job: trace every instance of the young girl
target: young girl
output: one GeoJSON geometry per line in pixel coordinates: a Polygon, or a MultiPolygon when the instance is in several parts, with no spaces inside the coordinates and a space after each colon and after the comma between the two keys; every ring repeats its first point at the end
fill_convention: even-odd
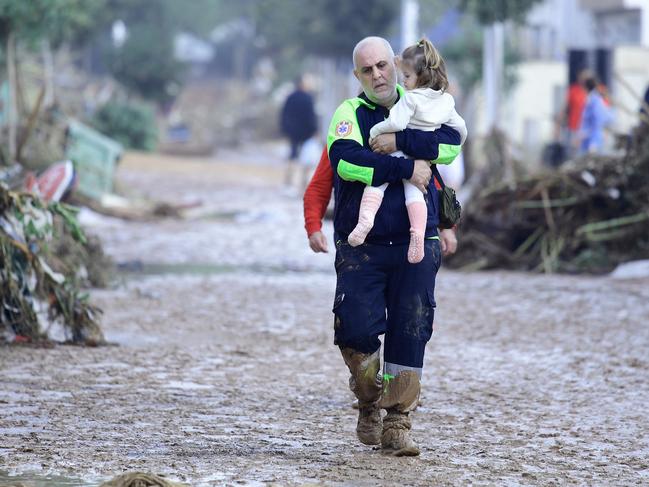
{"type": "MultiPolygon", "coordinates": [[[[457,114],[453,97],[445,92],[448,87],[448,80],[444,61],[435,47],[426,39],[422,39],[416,44],[405,49],[398,64],[403,76],[403,84],[407,91],[391,109],[388,119],[375,125],[370,132],[370,140],[381,134],[400,131],[406,128],[433,131],[445,124],[460,132],[463,144],[467,134],[465,121],[457,114]]],[[[408,262],[419,263],[424,258],[424,237],[427,220],[427,209],[423,193],[407,180],[403,180],[405,200],[410,222],[410,242],[408,252],[408,262]]],[[[373,226],[375,217],[383,198],[387,183],[377,187],[367,186],[364,191],[359,210],[359,222],[348,238],[350,245],[357,246],[362,244],[373,226]]],[[[392,154],[404,156],[400,151],[392,154]]]]}

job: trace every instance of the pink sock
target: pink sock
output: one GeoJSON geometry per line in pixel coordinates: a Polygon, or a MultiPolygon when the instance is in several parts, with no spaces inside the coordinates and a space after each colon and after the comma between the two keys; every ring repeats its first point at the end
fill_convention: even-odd
{"type": "Polygon", "coordinates": [[[408,261],[413,264],[421,262],[424,256],[424,238],[427,219],[427,207],[425,202],[416,201],[407,205],[407,209],[411,226],[410,231],[410,241],[408,251],[408,261]]]}
{"type": "Polygon", "coordinates": [[[366,188],[363,193],[359,210],[359,220],[357,225],[348,237],[348,242],[354,247],[363,244],[368,234],[373,226],[375,217],[382,202],[383,196],[383,192],[373,190],[369,190],[366,188]]]}

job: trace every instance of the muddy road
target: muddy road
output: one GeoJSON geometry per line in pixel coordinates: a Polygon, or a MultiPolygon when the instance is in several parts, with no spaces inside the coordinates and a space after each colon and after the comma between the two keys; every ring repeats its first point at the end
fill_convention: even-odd
{"type": "Polygon", "coordinates": [[[649,485],[649,281],[592,277],[546,276],[498,272],[464,274],[443,270],[438,277],[435,332],[429,345],[423,380],[423,404],[414,415],[413,435],[423,449],[420,458],[387,458],[354,440],[355,418],[344,365],[332,341],[333,256],[311,254],[302,228],[301,199],[278,190],[282,176],[276,166],[181,160],[131,154],[119,169],[119,183],[134,193],[175,203],[200,203],[182,219],[130,222],[84,213],[83,220],[90,231],[101,236],[108,254],[129,268],[111,289],[91,291],[94,301],[106,311],[101,322],[107,338],[118,345],[93,349],[59,345],[51,349],[0,347],[0,483],[9,476],[22,475],[27,485],[95,485],[124,471],[139,470],[164,474],[192,485],[564,485],[649,485]],[[60,475],[69,480],[29,482],[49,474],[60,475]]]}

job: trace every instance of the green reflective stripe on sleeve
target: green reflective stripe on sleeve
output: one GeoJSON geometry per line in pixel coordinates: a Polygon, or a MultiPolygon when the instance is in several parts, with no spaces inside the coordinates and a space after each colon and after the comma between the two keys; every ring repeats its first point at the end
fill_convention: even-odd
{"type": "Polygon", "coordinates": [[[431,162],[439,164],[450,164],[457,156],[461,150],[461,145],[439,144],[438,154],[438,158],[431,162]]]}
{"type": "Polygon", "coordinates": [[[439,236],[434,236],[430,237],[427,237],[424,239],[429,240],[440,240],[439,236]]]}
{"type": "Polygon", "coordinates": [[[338,107],[331,121],[328,132],[327,141],[327,149],[329,150],[334,141],[340,139],[345,139],[352,140],[363,146],[363,139],[356,115],[356,110],[360,104],[365,104],[362,99],[357,98],[346,100],[338,107]]]}
{"type": "Polygon", "coordinates": [[[344,160],[340,160],[337,166],[337,172],[341,179],[348,181],[359,181],[367,185],[371,185],[373,178],[374,168],[355,165],[344,160]]]}

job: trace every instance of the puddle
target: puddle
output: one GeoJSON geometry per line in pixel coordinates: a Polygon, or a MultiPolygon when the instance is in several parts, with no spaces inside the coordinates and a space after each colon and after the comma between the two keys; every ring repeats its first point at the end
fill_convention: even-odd
{"type": "Polygon", "coordinates": [[[134,261],[129,261],[116,264],[119,271],[126,274],[145,274],[150,275],[173,274],[210,275],[215,274],[230,273],[236,270],[235,266],[230,266],[215,264],[184,263],[180,264],[147,263],[138,260],[134,261]]]}
{"type": "Polygon", "coordinates": [[[66,477],[54,475],[30,474],[23,474],[14,476],[10,476],[7,472],[0,471],[0,485],[14,485],[21,484],[25,487],[85,487],[93,487],[99,485],[101,481],[89,481],[71,477],[66,477]]]}
{"type": "Polygon", "coordinates": [[[211,211],[203,214],[198,213],[195,218],[199,218],[205,220],[214,220],[231,221],[235,221],[243,213],[240,211],[233,210],[229,211],[211,211]]]}
{"type": "Polygon", "coordinates": [[[118,271],[126,276],[135,274],[140,275],[163,275],[167,274],[184,275],[212,275],[248,272],[258,274],[274,275],[290,273],[330,273],[330,269],[325,270],[309,266],[288,264],[271,266],[257,265],[228,265],[209,263],[147,263],[137,260],[133,261],[122,262],[117,264],[118,271]]]}

